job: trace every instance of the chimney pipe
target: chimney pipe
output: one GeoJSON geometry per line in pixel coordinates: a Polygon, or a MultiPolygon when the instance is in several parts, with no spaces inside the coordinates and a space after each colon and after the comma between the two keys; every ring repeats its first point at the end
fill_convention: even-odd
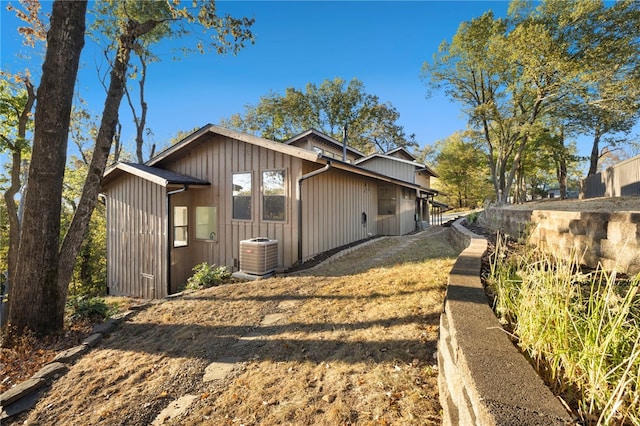
{"type": "Polygon", "coordinates": [[[343,129],[343,152],[342,161],[345,162],[347,161],[346,157],[347,149],[347,136],[348,128],[346,124],[343,129]]]}

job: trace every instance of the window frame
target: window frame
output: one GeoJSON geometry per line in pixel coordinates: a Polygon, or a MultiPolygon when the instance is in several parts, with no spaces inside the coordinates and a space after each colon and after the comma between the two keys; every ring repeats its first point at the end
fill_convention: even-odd
{"type": "MultiPolygon", "coordinates": [[[[194,207],[195,221],[195,228],[194,239],[200,241],[218,242],[217,232],[218,230],[218,217],[217,206],[207,205],[198,205],[194,207]],[[207,238],[202,238],[198,236],[198,227],[203,224],[198,223],[198,219],[199,217],[198,213],[198,209],[213,209],[214,220],[213,227],[209,226],[207,227],[207,231],[213,228],[213,231],[209,232],[207,238]],[[213,233],[213,238],[210,237],[213,233]]],[[[211,219],[210,213],[206,216],[211,219]]],[[[206,223],[209,225],[209,222],[206,223]]]]}
{"type": "Polygon", "coordinates": [[[172,232],[173,248],[183,248],[189,246],[189,210],[188,206],[184,205],[174,205],[172,215],[172,232]],[[176,225],[177,211],[179,209],[184,209],[185,213],[184,216],[184,220],[185,224],[176,225]],[[178,240],[176,229],[183,229],[185,240],[178,240]]]}
{"type": "Polygon", "coordinates": [[[240,171],[236,172],[232,172],[231,189],[231,196],[232,200],[231,205],[231,219],[234,221],[240,221],[249,222],[253,220],[253,215],[254,211],[253,206],[253,201],[254,197],[253,192],[253,171],[240,171]],[[250,187],[248,196],[244,195],[234,195],[234,177],[237,175],[249,175],[249,181],[250,187]],[[243,217],[235,217],[235,213],[236,197],[248,197],[249,214],[247,218],[243,217]]]}
{"type": "Polygon", "coordinates": [[[378,216],[394,216],[398,214],[398,202],[397,189],[395,185],[391,184],[383,184],[378,186],[378,193],[377,202],[378,216]],[[393,202],[394,208],[392,213],[381,212],[381,207],[383,204],[390,205],[392,200],[393,202]],[[389,193],[394,196],[390,198],[381,198],[381,190],[384,190],[385,188],[389,188],[393,190],[389,193]]]}
{"type": "Polygon", "coordinates": [[[277,169],[272,169],[262,170],[260,175],[261,179],[261,210],[260,214],[261,220],[265,222],[286,223],[287,221],[287,208],[288,204],[287,199],[288,188],[287,181],[287,177],[288,173],[286,168],[279,168],[277,169]],[[275,172],[282,172],[283,176],[282,187],[282,195],[265,195],[265,181],[264,177],[266,173],[273,173],[275,172]],[[265,203],[267,197],[282,197],[283,201],[282,210],[282,219],[274,219],[265,217],[267,211],[265,203]]]}

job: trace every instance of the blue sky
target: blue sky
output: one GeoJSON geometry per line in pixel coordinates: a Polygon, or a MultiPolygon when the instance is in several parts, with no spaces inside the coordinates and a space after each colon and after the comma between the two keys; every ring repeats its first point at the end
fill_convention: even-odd
{"type": "MultiPolygon", "coordinates": [[[[151,140],[161,146],[179,131],[185,131],[211,123],[217,124],[222,119],[243,111],[245,105],[255,105],[260,97],[270,92],[283,93],[287,87],[303,88],[309,82],[319,84],[326,79],[340,77],[348,81],[355,77],[363,82],[367,92],[378,96],[382,102],[391,102],[400,113],[400,123],[408,134],[414,134],[421,145],[431,144],[465,127],[466,123],[458,105],[450,102],[441,93],[426,99],[426,87],[419,77],[422,64],[431,59],[442,41],[451,39],[461,22],[469,20],[491,9],[497,16],[504,16],[508,7],[508,1],[355,1],[223,1],[218,4],[219,12],[256,18],[253,30],[256,40],[236,56],[201,55],[193,54],[179,61],[173,61],[172,47],[181,42],[163,43],[158,50],[163,62],[150,64],[146,89],[149,106],[148,125],[153,133],[151,140]]],[[[17,71],[27,66],[36,72],[42,64],[36,58],[28,61],[15,55],[25,49],[16,30],[19,23],[12,13],[6,11],[7,0],[0,0],[2,4],[0,63],[2,69],[17,71]]],[[[90,110],[96,115],[100,114],[104,100],[104,92],[98,81],[95,64],[104,63],[95,43],[88,38],[82,53],[78,87],[90,110]]],[[[121,120],[124,126],[123,141],[133,150],[134,126],[124,101],[121,110],[121,120]]],[[[590,149],[588,137],[578,141],[580,155],[588,155],[590,149]]]]}

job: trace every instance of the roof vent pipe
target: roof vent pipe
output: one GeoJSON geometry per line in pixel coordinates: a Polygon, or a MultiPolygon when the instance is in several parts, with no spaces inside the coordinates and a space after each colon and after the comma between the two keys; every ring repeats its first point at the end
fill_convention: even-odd
{"type": "Polygon", "coordinates": [[[343,152],[342,161],[344,162],[348,161],[346,160],[347,152],[347,136],[348,128],[346,124],[343,129],[343,152]]]}

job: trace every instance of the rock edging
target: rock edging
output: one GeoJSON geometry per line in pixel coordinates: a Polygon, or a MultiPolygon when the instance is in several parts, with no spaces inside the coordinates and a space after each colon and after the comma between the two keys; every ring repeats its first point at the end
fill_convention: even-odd
{"type": "Polygon", "coordinates": [[[487,240],[462,226],[460,218],[452,227],[454,241],[465,249],[461,252],[450,273],[444,307],[440,321],[440,333],[438,345],[439,381],[440,402],[443,408],[443,425],[503,425],[507,424],[530,425],[558,425],[575,424],[575,420],[551,392],[524,357],[514,346],[502,328],[490,307],[480,279],[482,257],[487,249],[487,240]]]}
{"type": "Polygon", "coordinates": [[[45,389],[56,379],[64,375],[72,364],[81,356],[97,345],[104,337],[109,335],[119,323],[128,319],[138,311],[145,308],[147,304],[132,307],[128,310],[117,315],[94,327],[89,335],[81,344],[58,353],[52,361],[44,366],[30,378],[9,389],[0,395],[0,422],[28,410],[33,407],[45,389]]]}

